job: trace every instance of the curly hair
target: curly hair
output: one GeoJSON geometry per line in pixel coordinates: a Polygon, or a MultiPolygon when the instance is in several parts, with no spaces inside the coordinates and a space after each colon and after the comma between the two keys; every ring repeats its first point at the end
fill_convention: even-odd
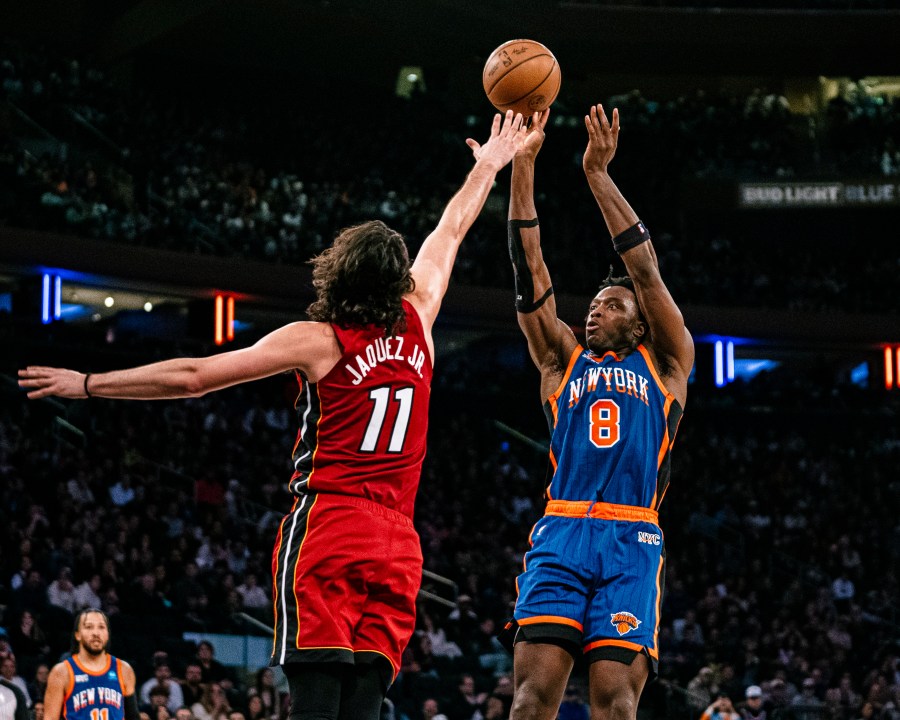
{"type": "Polygon", "coordinates": [[[343,327],[359,325],[374,325],[383,327],[386,336],[406,330],[405,314],[402,305],[402,297],[415,289],[409,256],[403,237],[380,221],[371,221],[342,230],[330,247],[311,260],[313,283],[318,298],[306,309],[310,320],[334,323],[343,327]]]}

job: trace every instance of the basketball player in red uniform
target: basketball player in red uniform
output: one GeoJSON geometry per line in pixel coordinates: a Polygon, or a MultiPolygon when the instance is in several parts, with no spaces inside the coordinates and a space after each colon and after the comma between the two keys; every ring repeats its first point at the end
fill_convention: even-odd
{"type": "Polygon", "coordinates": [[[273,555],[275,638],[272,662],[283,666],[290,682],[293,719],[377,720],[386,690],[399,670],[401,653],[414,630],[415,601],[421,578],[422,555],[411,517],[425,449],[428,403],[434,351],[431,330],[447,287],[457,249],[482,208],[498,171],[509,163],[526,136],[521,116],[496,116],[486,144],[466,140],[477,158],[474,166],[411,265],[403,238],[378,220],[343,230],[328,249],[312,261],[317,300],[307,309],[311,321],[293,323],[271,333],[249,348],[199,359],[177,359],[126,370],[95,374],[32,366],[19,372],[20,385],[29,390],[28,397],[159,399],[198,396],[217,389],[287,371],[295,371],[301,388],[297,406],[301,426],[293,452],[295,471],[289,485],[296,501],[280,526],[273,555]]]}

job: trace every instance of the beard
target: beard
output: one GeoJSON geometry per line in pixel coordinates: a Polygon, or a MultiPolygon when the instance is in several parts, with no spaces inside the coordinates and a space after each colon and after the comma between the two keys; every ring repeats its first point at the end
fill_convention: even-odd
{"type": "Polygon", "coordinates": [[[98,642],[96,643],[81,643],[82,649],[90,655],[95,657],[101,655],[106,652],[107,644],[101,644],[98,642]]]}

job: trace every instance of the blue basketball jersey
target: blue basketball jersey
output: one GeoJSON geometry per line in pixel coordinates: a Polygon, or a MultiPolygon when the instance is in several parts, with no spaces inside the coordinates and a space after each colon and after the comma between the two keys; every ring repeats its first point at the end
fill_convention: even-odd
{"type": "Polygon", "coordinates": [[[108,654],[109,663],[106,669],[95,673],[83,668],[74,656],[68,658],[65,662],[69,665],[70,677],[63,707],[63,717],[67,720],[124,720],[124,694],[122,684],[120,660],[108,654]]]}
{"type": "Polygon", "coordinates": [[[572,354],[564,377],[559,387],[546,401],[545,410],[552,432],[550,457],[553,473],[548,492],[550,500],[587,501],[658,509],[668,484],[670,451],[682,412],[681,407],[659,378],[651,362],[648,350],[642,345],[622,360],[611,351],[599,357],[579,345],[572,354]]]}

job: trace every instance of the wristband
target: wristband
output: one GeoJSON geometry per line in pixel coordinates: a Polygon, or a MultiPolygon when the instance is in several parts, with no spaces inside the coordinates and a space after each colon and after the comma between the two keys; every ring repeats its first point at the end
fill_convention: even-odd
{"type": "Polygon", "coordinates": [[[625,252],[641,244],[650,240],[650,236],[649,232],[643,223],[639,221],[638,222],[613,238],[612,240],[615,251],[620,255],[625,252]]]}
{"type": "Polygon", "coordinates": [[[88,381],[91,376],[91,373],[85,373],[83,388],[87,399],[93,397],[88,387],[88,381]]]}

